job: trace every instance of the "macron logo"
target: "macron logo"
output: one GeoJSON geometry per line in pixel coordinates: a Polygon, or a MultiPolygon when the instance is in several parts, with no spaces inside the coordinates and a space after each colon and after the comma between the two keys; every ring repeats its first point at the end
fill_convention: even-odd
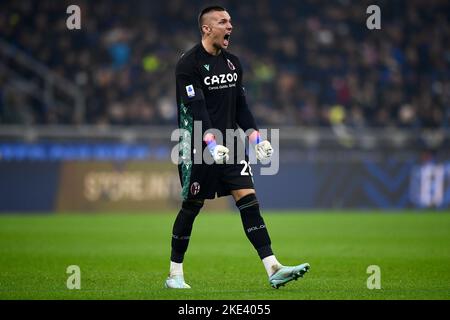
{"type": "Polygon", "coordinates": [[[210,68],[209,64],[205,64],[204,67],[208,72],[210,68]]]}
{"type": "Polygon", "coordinates": [[[195,97],[195,92],[193,86],[194,85],[189,85],[184,88],[186,88],[187,96],[190,98],[195,97]]]}

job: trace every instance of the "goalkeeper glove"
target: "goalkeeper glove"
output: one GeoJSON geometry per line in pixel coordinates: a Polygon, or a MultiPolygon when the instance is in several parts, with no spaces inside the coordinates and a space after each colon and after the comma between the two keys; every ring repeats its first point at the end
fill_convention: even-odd
{"type": "Polygon", "coordinates": [[[222,145],[216,145],[212,151],[211,153],[215,162],[218,164],[223,164],[229,160],[229,154],[228,156],[229,151],[230,150],[226,147],[222,145]]]}
{"type": "Polygon", "coordinates": [[[268,140],[264,140],[256,145],[255,147],[256,155],[257,159],[261,161],[265,160],[270,159],[273,153],[273,149],[269,141],[268,140]]]}
{"type": "Polygon", "coordinates": [[[267,140],[261,141],[259,132],[255,130],[250,136],[250,140],[254,145],[255,143],[255,151],[257,159],[261,161],[270,159],[273,153],[273,149],[269,141],[267,140]]]}
{"type": "Polygon", "coordinates": [[[207,134],[204,139],[211,154],[216,164],[223,164],[229,160],[229,149],[226,147],[222,145],[217,145],[217,144],[213,135],[211,134],[207,134]]]}

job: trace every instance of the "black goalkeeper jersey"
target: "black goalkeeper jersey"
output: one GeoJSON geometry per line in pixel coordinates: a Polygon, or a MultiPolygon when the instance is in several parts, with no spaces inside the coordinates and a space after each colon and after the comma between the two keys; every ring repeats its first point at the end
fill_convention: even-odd
{"type": "Polygon", "coordinates": [[[189,108],[189,103],[199,100],[204,99],[212,128],[220,130],[225,139],[226,129],[237,129],[236,108],[238,97],[244,95],[244,90],[242,86],[242,69],[238,58],[234,55],[222,49],[218,56],[213,56],[206,51],[201,43],[199,43],[183,55],[180,59],[176,67],[176,94],[178,109],[178,123],[180,128],[188,129],[192,132],[193,121],[197,120],[189,108]]]}
{"type": "Polygon", "coordinates": [[[176,67],[176,90],[178,110],[178,123],[181,130],[179,149],[180,162],[178,166],[183,199],[212,199],[216,196],[230,195],[231,190],[246,189],[254,189],[251,173],[245,173],[245,169],[250,171],[248,156],[244,149],[243,140],[236,135],[227,138],[227,129],[235,130],[239,127],[246,131],[252,129],[258,130],[254,119],[247,105],[242,84],[242,69],[238,58],[224,50],[217,56],[210,55],[200,43],[195,46],[181,57],[176,67]],[[197,152],[200,145],[195,137],[202,137],[206,129],[218,129],[222,134],[223,141],[218,140],[216,144],[222,144],[229,148],[229,160],[224,164],[216,164],[207,151],[206,158],[201,156],[205,154],[207,147],[205,141],[201,141],[202,152],[197,152]],[[194,132],[196,127],[194,123],[197,119],[202,122],[202,133],[194,132]],[[226,143],[234,143],[234,147],[226,143]],[[207,163],[208,155],[211,161],[207,163]]]}

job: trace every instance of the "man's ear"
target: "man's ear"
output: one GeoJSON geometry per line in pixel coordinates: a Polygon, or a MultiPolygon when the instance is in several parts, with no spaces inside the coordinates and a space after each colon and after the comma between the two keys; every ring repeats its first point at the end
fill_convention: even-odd
{"type": "Polygon", "coordinates": [[[206,35],[210,33],[211,29],[208,25],[202,25],[202,29],[204,34],[206,34],[206,35]]]}

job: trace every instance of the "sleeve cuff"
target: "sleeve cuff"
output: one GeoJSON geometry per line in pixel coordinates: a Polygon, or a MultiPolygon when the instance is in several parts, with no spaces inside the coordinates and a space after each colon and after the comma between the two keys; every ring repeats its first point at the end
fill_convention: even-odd
{"type": "Polygon", "coordinates": [[[260,143],[261,141],[261,139],[259,131],[256,130],[252,132],[249,137],[249,141],[253,144],[255,144],[255,145],[260,143]]]}

